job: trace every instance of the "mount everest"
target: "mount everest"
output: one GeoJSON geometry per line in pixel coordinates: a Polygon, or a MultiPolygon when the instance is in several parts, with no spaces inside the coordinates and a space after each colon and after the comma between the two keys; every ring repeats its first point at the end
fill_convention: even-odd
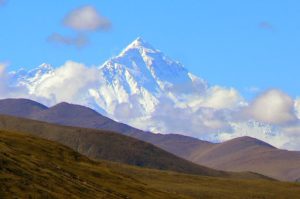
{"type": "Polygon", "coordinates": [[[86,67],[85,64],[68,61],[62,66],[55,68],[48,64],[43,64],[33,70],[27,71],[22,69],[8,73],[5,78],[9,84],[6,89],[5,97],[26,97],[41,102],[50,106],[63,101],[84,105],[92,108],[105,115],[114,119],[144,130],[163,133],[178,133],[213,141],[221,141],[240,136],[249,135],[268,142],[279,147],[296,149],[295,139],[288,139],[282,132],[290,130],[288,136],[293,135],[300,128],[293,120],[293,130],[285,126],[281,127],[276,124],[270,124],[264,120],[256,120],[255,114],[248,114],[251,104],[244,99],[234,88],[225,88],[218,86],[211,86],[204,80],[191,73],[180,63],[171,59],[141,38],[137,38],[117,56],[110,59],[98,67],[86,67]]]}

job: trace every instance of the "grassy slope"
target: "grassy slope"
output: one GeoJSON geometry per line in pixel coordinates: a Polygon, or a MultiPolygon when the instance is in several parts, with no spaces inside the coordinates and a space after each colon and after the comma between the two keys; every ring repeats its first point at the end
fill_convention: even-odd
{"type": "Polygon", "coordinates": [[[165,199],[172,198],[241,198],[245,199],[250,198],[287,198],[291,199],[299,197],[300,193],[300,186],[294,183],[284,183],[272,181],[260,180],[249,180],[206,177],[187,175],[170,172],[166,172],[123,165],[118,163],[102,162],[94,162],[66,147],[57,143],[26,135],[0,131],[0,198],[31,198],[138,198],[161,198],[165,199]]]}
{"type": "Polygon", "coordinates": [[[161,192],[147,187],[142,183],[136,180],[110,170],[106,165],[93,162],[68,148],[52,142],[24,135],[0,132],[0,155],[1,159],[0,166],[0,198],[10,198],[13,196],[20,198],[27,198],[30,196],[41,198],[53,197],[60,198],[118,198],[125,198],[128,196],[135,198],[143,197],[147,198],[160,197],[167,197],[167,194],[161,192]]]}

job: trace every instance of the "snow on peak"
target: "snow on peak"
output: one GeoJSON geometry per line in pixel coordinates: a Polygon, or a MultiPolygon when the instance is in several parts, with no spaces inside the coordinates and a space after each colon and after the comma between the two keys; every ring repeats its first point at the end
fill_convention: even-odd
{"type": "Polygon", "coordinates": [[[150,46],[148,47],[152,46],[141,37],[139,37],[135,39],[129,46],[136,47],[145,47],[150,46]]]}
{"type": "Polygon", "coordinates": [[[173,86],[177,84],[182,84],[191,83],[191,79],[188,74],[188,72],[183,66],[183,65],[176,61],[174,61],[166,56],[160,51],[156,49],[150,44],[140,37],[139,37],[130,44],[117,56],[111,59],[107,62],[103,64],[101,68],[105,68],[111,72],[114,70],[119,70],[122,68],[123,71],[128,71],[136,76],[142,77],[142,83],[148,82],[150,81],[152,85],[156,86],[158,85],[160,89],[165,89],[173,86]]]}
{"type": "Polygon", "coordinates": [[[120,54],[120,56],[124,56],[128,51],[139,51],[140,54],[143,54],[145,52],[159,53],[160,51],[156,49],[149,43],[142,38],[140,37],[139,37],[136,39],[127,46],[120,54]]]}
{"type": "MultiPolygon", "coordinates": [[[[99,80],[83,87],[87,90],[80,92],[85,100],[92,103],[82,105],[88,105],[92,104],[93,108],[97,110],[104,110],[109,116],[120,121],[127,121],[133,118],[149,117],[157,108],[162,99],[167,100],[176,104],[180,101],[184,101],[184,96],[196,93],[206,86],[200,79],[192,75],[180,63],[169,58],[163,53],[155,48],[150,44],[140,37],[139,37],[131,43],[117,56],[111,58],[98,68],[98,74],[96,75],[99,80]]],[[[48,96],[47,92],[51,91],[55,95],[54,91],[49,85],[49,79],[57,78],[61,75],[58,71],[53,69],[51,65],[44,63],[32,70],[23,72],[18,79],[19,85],[25,86],[28,90],[30,94],[48,96]]],[[[64,81],[58,83],[63,83],[64,81]]]]}
{"type": "Polygon", "coordinates": [[[14,84],[25,86],[28,88],[30,94],[33,94],[36,87],[41,84],[42,81],[46,78],[54,75],[54,68],[49,64],[44,63],[31,70],[27,71],[23,69],[20,70],[14,73],[14,77],[15,81],[18,81],[14,84]]]}
{"type": "Polygon", "coordinates": [[[33,80],[37,80],[38,79],[44,75],[48,74],[53,73],[54,69],[50,64],[42,63],[44,64],[42,64],[35,68],[29,71],[28,72],[25,76],[28,80],[28,78],[33,80]]]}
{"type": "Polygon", "coordinates": [[[50,64],[44,63],[39,66],[37,67],[40,69],[44,71],[48,71],[46,72],[53,71],[54,70],[53,66],[50,64]]]}
{"type": "Polygon", "coordinates": [[[180,95],[192,94],[206,88],[206,83],[199,78],[191,74],[180,63],[169,58],[163,53],[155,48],[150,44],[140,37],[139,37],[128,45],[119,55],[108,60],[99,68],[101,76],[105,83],[101,85],[98,89],[91,91],[92,95],[96,97],[100,107],[105,110],[115,118],[128,117],[123,114],[129,111],[131,115],[142,116],[151,114],[156,108],[162,96],[166,96],[171,98],[170,100],[175,102],[179,101],[180,95]]]}

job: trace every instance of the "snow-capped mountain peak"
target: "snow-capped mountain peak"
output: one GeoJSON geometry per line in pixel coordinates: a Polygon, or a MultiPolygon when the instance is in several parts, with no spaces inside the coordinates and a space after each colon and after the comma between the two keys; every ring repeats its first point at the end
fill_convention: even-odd
{"type": "Polygon", "coordinates": [[[205,139],[226,140],[237,136],[252,135],[266,141],[274,137],[283,140],[279,130],[268,124],[262,124],[255,121],[245,121],[236,117],[240,110],[244,113],[242,104],[245,102],[234,88],[227,89],[217,86],[210,86],[203,80],[190,72],[180,63],[171,59],[143,39],[139,37],[128,45],[119,55],[111,58],[99,67],[86,67],[82,64],[74,62],[67,62],[55,70],[50,64],[43,64],[29,71],[24,69],[14,72],[10,72],[9,84],[12,85],[13,90],[20,91],[21,95],[45,103],[50,106],[63,101],[88,106],[118,121],[129,124],[135,127],[156,132],[165,133],[169,132],[173,133],[202,134],[205,139]]]}
{"type": "Polygon", "coordinates": [[[52,73],[54,71],[54,67],[53,69],[52,65],[45,63],[42,64],[38,66],[38,67],[34,69],[29,71],[28,75],[31,76],[40,76],[48,73],[52,73]]]}
{"type": "Polygon", "coordinates": [[[156,49],[150,44],[140,37],[131,43],[117,56],[111,59],[102,65],[101,69],[107,71],[107,73],[115,73],[117,70],[119,74],[121,71],[129,73],[133,75],[137,78],[139,78],[139,82],[143,84],[152,84],[150,90],[158,90],[153,88],[153,86],[157,87],[162,90],[171,89],[180,85],[180,87],[185,86],[187,84],[191,84],[192,81],[188,72],[180,63],[169,58],[163,53],[159,50],[156,49]]]}
{"type": "Polygon", "coordinates": [[[35,92],[35,88],[39,85],[40,85],[43,80],[48,77],[54,75],[54,68],[49,64],[44,63],[31,70],[27,71],[23,69],[20,70],[13,74],[14,75],[14,79],[16,79],[18,85],[26,86],[31,94],[35,92]]]}
{"type": "MultiPolygon", "coordinates": [[[[117,56],[111,58],[98,68],[99,74],[99,82],[91,84],[93,86],[88,86],[85,92],[78,94],[84,96],[84,100],[92,104],[94,109],[99,110],[103,110],[111,117],[118,120],[125,121],[133,117],[142,117],[151,115],[159,105],[161,98],[167,99],[176,104],[178,101],[182,101],[181,97],[190,94],[196,93],[206,88],[206,84],[199,78],[193,75],[180,63],[171,59],[140,37],[139,37],[132,42],[117,56]]],[[[49,97],[45,94],[54,87],[49,85],[49,79],[58,77],[62,78],[61,71],[54,70],[50,64],[42,64],[36,68],[22,74],[18,79],[19,84],[27,87],[30,94],[39,95],[44,95],[39,97],[49,97]],[[42,92],[43,88],[48,89],[47,92],[42,92]]]]}
{"type": "Polygon", "coordinates": [[[136,50],[140,51],[140,53],[146,52],[150,52],[154,53],[156,52],[160,52],[160,51],[156,49],[150,44],[141,37],[139,37],[136,39],[125,48],[120,54],[120,56],[125,56],[123,55],[127,53],[127,52],[132,50],[136,50]]]}

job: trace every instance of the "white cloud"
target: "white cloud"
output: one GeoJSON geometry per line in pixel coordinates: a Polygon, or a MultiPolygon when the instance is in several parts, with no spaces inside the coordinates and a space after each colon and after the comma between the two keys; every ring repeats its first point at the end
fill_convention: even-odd
{"type": "Polygon", "coordinates": [[[282,133],[287,139],[288,140],[285,144],[281,146],[281,148],[293,150],[300,150],[300,122],[297,123],[293,125],[289,125],[281,129],[282,133]]]}
{"type": "Polygon", "coordinates": [[[261,95],[254,100],[248,108],[247,110],[247,114],[254,119],[260,121],[272,124],[283,124],[289,122],[295,121],[296,119],[294,108],[294,102],[291,97],[281,91],[274,89],[266,92],[261,95]]]}
{"type": "Polygon", "coordinates": [[[289,96],[281,91],[274,89],[266,92],[256,98],[249,106],[234,113],[232,119],[227,120],[231,127],[231,131],[225,131],[215,135],[220,141],[224,141],[243,136],[251,136],[269,143],[278,148],[293,150],[300,150],[300,120],[296,117],[296,113],[299,113],[300,100],[294,100],[289,96]],[[246,111],[246,117],[244,116],[246,111]]]}
{"type": "Polygon", "coordinates": [[[215,132],[219,132],[221,130],[227,130],[228,124],[226,121],[227,113],[223,110],[218,110],[210,108],[204,108],[206,107],[198,108],[195,112],[192,108],[186,107],[180,107],[175,104],[171,99],[165,98],[160,98],[159,103],[154,112],[149,115],[145,117],[138,117],[125,121],[132,125],[145,130],[149,130],[153,132],[160,133],[175,133],[182,134],[195,137],[200,137],[204,139],[213,139],[210,137],[215,135],[215,132]]]}
{"type": "Polygon", "coordinates": [[[226,141],[234,138],[246,136],[254,137],[261,140],[266,142],[276,147],[281,148],[287,148],[285,145],[291,141],[291,138],[281,131],[281,129],[275,127],[269,124],[263,123],[253,120],[248,120],[250,121],[234,122],[230,122],[230,125],[232,129],[231,132],[221,132],[220,134],[216,135],[220,142],[225,141],[226,141]]]}
{"type": "Polygon", "coordinates": [[[23,96],[25,94],[29,99],[29,95],[27,95],[27,93],[26,88],[25,88],[21,86],[15,87],[10,85],[11,81],[12,81],[11,78],[7,72],[8,63],[0,63],[0,83],[1,81],[0,88],[0,98],[14,98],[23,96]]]}
{"type": "Polygon", "coordinates": [[[54,72],[50,75],[44,76],[39,83],[33,86],[32,92],[35,96],[42,97],[49,100],[53,104],[58,103],[63,101],[77,103],[82,104],[86,103],[87,98],[89,89],[94,87],[94,85],[98,85],[101,80],[99,76],[96,68],[89,68],[82,64],[70,61],[68,61],[62,66],[54,70],[54,72]]]}
{"type": "Polygon", "coordinates": [[[294,105],[297,117],[298,117],[299,120],[300,118],[300,98],[299,98],[295,100],[295,104],[294,105]]]}
{"type": "Polygon", "coordinates": [[[214,87],[207,88],[204,93],[198,94],[193,93],[193,95],[189,96],[187,96],[185,102],[187,102],[188,106],[195,110],[195,111],[200,108],[210,108],[219,110],[224,109],[234,109],[245,105],[246,103],[242,96],[240,95],[238,91],[233,88],[226,88],[218,86],[212,86],[214,87]]]}
{"type": "Polygon", "coordinates": [[[53,72],[40,77],[38,82],[33,82],[28,90],[20,87],[12,88],[7,85],[9,81],[8,77],[5,71],[5,64],[0,64],[0,80],[5,83],[0,85],[0,97],[6,96],[7,97],[17,96],[29,98],[39,101],[48,105],[52,105],[64,101],[89,106],[103,113],[104,111],[100,108],[107,107],[106,114],[112,118],[145,130],[163,133],[178,133],[213,141],[223,141],[237,137],[244,136],[250,136],[260,139],[280,148],[291,149],[300,149],[300,123],[296,116],[296,112],[300,110],[300,99],[296,100],[292,100],[288,95],[278,90],[270,90],[257,97],[252,103],[248,104],[241,96],[238,91],[232,88],[225,88],[218,86],[208,87],[205,91],[186,96],[172,96],[181,100],[175,100],[168,95],[163,95],[155,96],[158,104],[155,103],[154,110],[146,113],[141,104],[147,99],[152,102],[152,95],[148,98],[140,98],[129,93],[125,98],[120,89],[115,93],[102,79],[99,69],[95,67],[89,67],[79,63],[68,61],[63,65],[53,71],[53,72]],[[110,99],[111,107],[101,103],[106,103],[99,94],[99,89],[107,89],[100,92],[110,99]],[[115,95],[122,95],[122,103],[115,99],[115,95]]]}
{"type": "Polygon", "coordinates": [[[228,109],[237,107],[243,104],[243,99],[240,95],[238,91],[233,88],[229,88],[229,89],[218,86],[213,86],[215,87],[212,87],[208,90],[207,95],[204,101],[203,105],[204,107],[208,107],[216,109],[228,109]]]}
{"type": "Polygon", "coordinates": [[[0,88],[0,97],[8,95],[12,92],[10,88],[9,87],[9,78],[7,74],[7,70],[6,70],[8,66],[8,64],[6,63],[0,63],[0,83],[1,81],[0,88]]]}
{"type": "Polygon", "coordinates": [[[7,85],[6,74],[6,66],[8,66],[4,63],[0,63],[0,83],[1,81],[0,88],[0,96],[3,95],[5,94],[3,93],[5,93],[7,89],[6,90],[7,85]]]}
{"type": "Polygon", "coordinates": [[[92,6],[84,6],[76,9],[72,11],[64,18],[63,22],[64,26],[73,29],[77,35],[72,37],[63,35],[59,33],[54,33],[47,38],[47,41],[66,45],[73,46],[80,48],[88,44],[89,43],[88,32],[104,30],[109,30],[111,27],[111,23],[108,19],[104,17],[92,6]]]}
{"type": "Polygon", "coordinates": [[[74,37],[70,37],[62,35],[58,33],[54,33],[48,37],[48,41],[51,42],[62,44],[64,45],[75,46],[79,48],[80,48],[88,44],[88,38],[83,35],[78,35],[74,37]]]}
{"type": "Polygon", "coordinates": [[[5,63],[0,63],[0,76],[1,78],[4,74],[7,64],[5,63]]]}
{"type": "Polygon", "coordinates": [[[65,17],[64,21],[64,25],[75,30],[80,31],[89,31],[106,30],[110,28],[111,27],[111,23],[108,19],[104,17],[92,6],[84,6],[74,10],[65,17]]]}

